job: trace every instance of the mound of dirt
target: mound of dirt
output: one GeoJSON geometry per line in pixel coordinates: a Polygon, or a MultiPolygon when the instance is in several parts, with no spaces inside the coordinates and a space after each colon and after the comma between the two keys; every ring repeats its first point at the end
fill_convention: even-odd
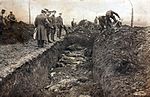
{"type": "Polygon", "coordinates": [[[0,35],[1,42],[0,40],[0,44],[14,44],[18,42],[23,43],[31,39],[34,32],[33,33],[34,27],[35,26],[27,24],[21,21],[20,22],[16,22],[13,26],[11,25],[7,25],[4,29],[3,35],[1,37],[0,35]],[[12,26],[11,30],[10,27],[10,26],[12,26]]]}
{"type": "Polygon", "coordinates": [[[123,26],[123,27],[117,30],[116,31],[112,29],[103,31],[95,40],[93,50],[93,62],[94,64],[93,68],[93,72],[94,80],[101,85],[104,93],[104,97],[150,97],[150,64],[150,49],[149,51],[150,45],[150,28],[142,28],[138,27],[131,29],[131,28],[127,26],[123,26]]]}

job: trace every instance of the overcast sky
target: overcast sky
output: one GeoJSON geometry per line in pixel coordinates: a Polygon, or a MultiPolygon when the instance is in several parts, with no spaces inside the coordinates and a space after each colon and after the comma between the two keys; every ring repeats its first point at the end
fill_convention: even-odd
{"type": "MultiPolygon", "coordinates": [[[[47,8],[50,10],[56,10],[57,12],[58,13],[62,11],[65,24],[69,24],[73,17],[77,22],[84,18],[89,20],[92,21],[94,20],[95,16],[105,15],[106,11],[111,9],[118,13],[123,20],[124,23],[129,23],[131,19],[131,5],[129,1],[130,0],[31,0],[31,8],[32,22],[33,22],[36,15],[40,13],[41,9],[46,8],[47,8]]],[[[0,0],[0,9],[5,8],[7,11],[7,15],[11,9],[15,14],[18,19],[18,20],[22,20],[26,22],[28,22],[28,0],[0,0]]],[[[150,0],[131,0],[132,4],[133,2],[134,12],[134,20],[136,25],[143,25],[145,26],[150,25],[150,8],[149,3],[150,5],[150,0]]],[[[56,15],[58,15],[57,13],[56,15]]]]}

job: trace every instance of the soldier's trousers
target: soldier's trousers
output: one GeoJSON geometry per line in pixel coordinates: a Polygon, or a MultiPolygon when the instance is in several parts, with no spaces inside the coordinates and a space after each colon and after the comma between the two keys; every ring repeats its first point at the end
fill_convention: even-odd
{"type": "Polygon", "coordinates": [[[49,36],[49,35],[51,32],[50,28],[47,28],[47,35],[48,43],[50,41],[49,36]]]}
{"type": "Polygon", "coordinates": [[[55,36],[56,28],[57,27],[54,27],[51,32],[51,40],[54,41],[55,41],[54,36],[55,36]]]}

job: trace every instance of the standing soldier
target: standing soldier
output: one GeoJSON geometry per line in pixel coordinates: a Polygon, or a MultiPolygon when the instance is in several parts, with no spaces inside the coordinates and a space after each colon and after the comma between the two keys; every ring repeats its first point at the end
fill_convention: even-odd
{"type": "Polygon", "coordinates": [[[115,24],[117,21],[115,17],[115,14],[120,20],[120,16],[115,12],[111,10],[110,10],[106,12],[106,18],[107,28],[110,28],[111,26],[111,22],[112,24],[111,20],[112,18],[115,24]]]}
{"type": "Polygon", "coordinates": [[[51,15],[51,12],[47,12],[46,16],[47,18],[48,24],[46,26],[47,34],[47,38],[49,43],[52,43],[49,38],[49,36],[52,31],[52,23],[50,15],[51,15]]]}
{"type": "Polygon", "coordinates": [[[105,29],[106,25],[106,16],[100,16],[98,17],[100,28],[101,26],[101,31],[105,29]]]}
{"type": "Polygon", "coordinates": [[[5,24],[6,26],[4,18],[5,11],[6,10],[2,9],[0,15],[0,37],[3,33],[4,27],[5,24]]]}
{"type": "Polygon", "coordinates": [[[15,16],[11,10],[10,13],[7,17],[9,21],[9,28],[12,32],[13,31],[13,27],[15,22],[16,22],[16,20],[15,16]]]}
{"type": "Polygon", "coordinates": [[[62,13],[59,13],[59,15],[56,20],[57,20],[57,25],[58,29],[57,36],[60,40],[61,37],[61,34],[63,26],[63,18],[61,17],[62,13]]]}
{"type": "Polygon", "coordinates": [[[96,16],[94,20],[94,22],[97,26],[98,24],[98,17],[96,16]]]}
{"type": "Polygon", "coordinates": [[[56,32],[56,16],[55,18],[56,11],[53,11],[53,15],[51,17],[52,28],[51,35],[51,40],[54,41],[55,41],[54,37],[56,32]]]}
{"type": "Polygon", "coordinates": [[[74,28],[75,26],[74,17],[73,20],[71,22],[71,27],[74,28]]]}
{"type": "Polygon", "coordinates": [[[43,10],[41,10],[41,14],[39,16],[38,14],[35,20],[35,26],[37,29],[36,40],[37,38],[38,47],[44,47],[44,41],[47,41],[47,34],[46,29],[47,19],[45,14],[47,13],[43,10]]]}

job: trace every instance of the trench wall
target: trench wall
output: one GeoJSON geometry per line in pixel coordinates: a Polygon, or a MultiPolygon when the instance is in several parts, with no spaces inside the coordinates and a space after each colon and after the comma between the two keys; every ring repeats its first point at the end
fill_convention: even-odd
{"type": "Polygon", "coordinates": [[[55,44],[48,48],[42,50],[36,53],[36,52],[27,56],[27,57],[21,60],[22,61],[14,65],[11,65],[3,69],[4,70],[0,72],[0,97],[32,97],[42,88],[50,83],[48,72],[50,68],[52,68],[58,60],[58,58],[61,53],[67,44],[67,42],[63,40],[55,43],[55,44]]]}
{"type": "Polygon", "coordinates": [[[66,37],[60,41],[58,41],[50,47],[48,48],[43,49],[38,52],[34,52],[31,54],[25,57],[26,58],[19,59],[17,60],[22,60],[16,64],[12,65],[10,65],[2,70],[1,72],[0,70],[0,97],[37,97],[37,94],[40,90],[41,89],[46,86],[49,85],[50,81],[49,70],[54,66],[55,68],[55,65],[59,58],[62,52],[65,48],[66,47],[72,44],[78,43],[84,46],[86,46],[92,48],[93,44],[92,38],[88,36],[82,35],[79,33],[75,33],[66,37]]]}

